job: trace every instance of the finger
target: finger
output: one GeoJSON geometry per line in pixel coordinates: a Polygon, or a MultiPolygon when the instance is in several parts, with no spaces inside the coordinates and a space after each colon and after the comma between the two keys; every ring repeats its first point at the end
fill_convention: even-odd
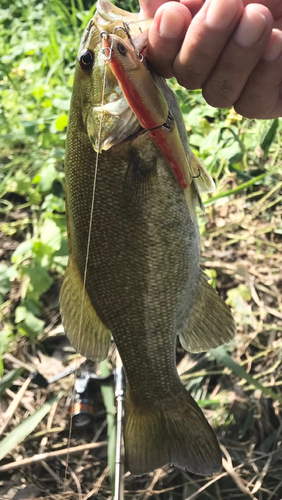
{"type": "Polygon", "coordinates": [[[194,89],[201,88],[214,67],[224,48],[236,26],[243,12],[243,5],[242,0],[208,0],[199,12],[193,19],[186,35],[180,51],[173,64],[173,72],[180,84],[189,89],[194,89]]]}
{"type": "MultiPolygon", "coordinates": [[[[255,2],[263,5],[267,7],[271,12],[274,18],[280,18],[278,17],[282,16],[282,5],[281,0],[257,0],[259,1],[255,2]]],[[[245,6],[251,3],[253,3],[252,0],[243,0],[245,6]]]]}
{"type": "Polygon", "coordinates": [[[213,71],[203,87],[203,95],[209,104],[216,107],[224,108],[232,106],[238,99],[251,73],[258,63],[268,43],[271,34],[273,23],[273,19],[271,14],[267,8],[259,4],[250,4],[245,9],[238,27],[224,50],[213,71]]]}
{"type": "MultiPolygon", "coordinates": [[[[139,0],[141,11],[141,18],[147,18],[154,17],[157,10],[160,6],[169,1],[170,0],[139,0]]],[[[203,4],[205,0],[181,0],[179,2],[189,9],[193,16],[199,11],[203,4]]],[[[180,0],[174,0],[178,2],[180,0]]]]}
{"type": "Polygon", "coordinates": [[[190,11],[192,15],[193,18],[201,8],[203,5],[205,0],[180,0],[180,3],[186,6],[190,11]]]}
{"type": "Polygon", "coordinates": [[[262,59],[250,76],[244,89],[240,97],[235,104],[235,108],[237,112],[249,118],[256,118],[267,119],[276,118],[282,116],[282,64],[282,32],[278,30],[274,29],[262,59]]]}
{"type": "Polygon", "coordinates": [[[158,8],[169,0],[139,0],[139,2],[141,10],[142,18],[149,18],[154,17],[155,14],[158,8]]]}
{"type": "Polygon", "coordinates": [[[156,13],[153,24],[150,28],[148,40],[148,58],[155,71],[164,77],[168,78],[173,76],[172,66],[175,58],[181,47],[185,34],[192,19],[192,16],[188,8],[179,3],[173,2],[168,2],[161,6],[156,13]]]}

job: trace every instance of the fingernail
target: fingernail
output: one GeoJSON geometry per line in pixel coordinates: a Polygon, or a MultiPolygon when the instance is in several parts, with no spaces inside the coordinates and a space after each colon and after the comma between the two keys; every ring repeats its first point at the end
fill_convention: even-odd
{"type": "Polygon", "coordinates": [[[267,19],[262,13],[251,10],[246,7],[246,8],[234,37],[237,44],[244,48],[248,48],[255,44],[261,37],[266,27],[267,23],[267,19]]]}
{"type": "Polygon", "coordinates": [[[221,0],[211,0],[210,4],[207,11],[206,18],[206,22],[210,28],[219,30],[228,28],[228,27],[232,22],[235,18],[239,9],[238,8],[238,2],[235,0],[229,0],[224,2],[221,0]]]}
{"type": "Polygon", "coordinates": [[[282,32],[278,30],[274,29],[271,36],[270,40],[263,55],[263,59],[268,62],[272,62],[276,60],[282,53],[282,32]]]}
{"type": "Polygon", "coordinates": [[[169,10],[169,11],[164,10],[162,13],[161,18],[159,29],[160,36],[167,38],[177,38],[181,36],[184,30],[186,23],[185,19],[180,13],[169,10]]]}

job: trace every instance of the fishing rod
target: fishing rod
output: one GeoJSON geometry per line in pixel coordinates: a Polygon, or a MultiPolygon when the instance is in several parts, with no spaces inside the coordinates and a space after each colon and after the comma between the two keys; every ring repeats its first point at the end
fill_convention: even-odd
{"type": "MultiPolygon", "coordinates": [[[[71,411],[71,416],[74,428],[81,428],[91,424],[95,415],[95,395],[102,385],[114,384],[114,392],[116,408],[116,440],[115,463],[114,500],[124,500],[124,452],[123,433],[124,407],[126,392],[126,381],[121,359],[117,352],[116,368],[108,375],[103,377],[91,372],[87,369],[81,370],[81,373],[77,376],[74,389],[73,403],[71,411]]],[[[46,379],[40,372],[36,371],[31,374],[31,378],[33,382],[40,387],[46,388],[51,384],[74,373],[76,369],[72,367],[61,372],[50,379],[46,379]]]]}
{"type": "Polygon", "coordinates": [[[126,381],[121,359],[119,353],[117,353],[117,358],[115,374],[115,398],[117,411],[116,422],[116,444],[115,467],[115,475],[114,496],[114,500],[123,500],[124,496],[124,454],[123,431],[124,409],[124,405],[126,393],[126,381]]]}
{"type": "Polygon", "coordinates": [[[124,500],[124,454],[123,433],[124,407],[126,392],[126,381],[121,359],[117,352],[116,368],[106,377],[101,377],[87,371],[82,373],[76,380],[74,395],[74,403],[72,413],[73,423],[74,427],[82,427],[92,422],[95,413],[94,402],[94,396],[99,386],[106,385],[114,383],[114,393],[116,408],[116,436],[114,490],[114,500],[124,500]]]}

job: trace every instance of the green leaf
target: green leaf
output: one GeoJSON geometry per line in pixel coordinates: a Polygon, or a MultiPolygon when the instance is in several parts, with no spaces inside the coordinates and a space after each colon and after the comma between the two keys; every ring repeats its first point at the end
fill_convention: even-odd
{"type": "Polygon", "coordinates": [[[28,193],[28,199],[31,205],[40,205],[41,201],[42,201],[42,197],[40,193],[36,190],[34,189],[28,193]]]}
{"type": "Polygon", "coordinates": [[[0,381],[0,395],[8,388],[10,388],[13,384],[15,380],[17,380],[24,370],[23,366],[19,368],[13,369],[9,371],[6,375],[4,375],[0,381]]]}
{"type": "Polygon", "coordinates": [[[17,306],[15,313],[15,323],[18,324],[18,330],[21,335],[37,336],[42,333],[43,333],[44,329],[44,321],[38,318],[30,311],[24,306],[17,306]]]}
{"type": "Polygon", "coordinates": [[[58,273],[62,273],[65,271],[68,261],[69,256],[68,249],[68,244],[66,239],[65,238],[62,240],[62,244],[60,250],[54,254],[53,259],[53,264],[58,273]]]}
{"type": "Polygon", "coordinates": [[[55,402],[59,401],[64,393],[60,393],[58,396],[54,397],[48,401],[40,408],[27,418],[9,433],[0,443],[0,461],[9,453],[31,433],[48,413],[51,409],[55,402]]]}
{"type": "Polygon", "coordinates": [[[62,131],[67,127],[68,121],[68,115],[64,114],[58,117],[55,123],[55,126],[58,131],[62,131]]]}
{"type": "Polygon", "coordinates": [[[12,325],[6,323],[4,327],[0,333],[0,354],[3,354],[7,349],[11,340],[12,340],[14,336],[13,333],[12,325]]]}
{"type": "Polygon", "coordinates": [[[15,270],[14,269],[9,267],[5,264],[0,263],[0,304],[1,304],[5,297],[7,295],[11,288],[11,284],[10,280],[11,274],[11,270],[15,270]]]}
{"type": "Polygon", "coordinates": [[[64,213],[65,211],[65,201],[63,198],[56,196],[52,194],[48,194],[45,198],[44,202],[42,205],[42,209],[47,211],[50,212],[57,212],[64,213]]]}
{"type": "Polygon", "coordinates": [[[15,251],[14,251],[11,259],[13,263],[17,265],[21,264],[22,261],[32,256],[33,245],[33,241],[31,240],[27,240],[19,244],[15,251]]]}
{"type": "Polygon", "coordinates": [[[249,301],[251,300],[251,296],[250,289],[246,286],[242,284],[241,284],[235,288],[231,289],[227,292],[228,298],[226,301],[227,304],[233,306],[231,307],[236,307],[238,298],[242,298],[245,301],[249,301]]]}
{"type": "Polygon", "coordinates": [[[60,227],[56,224],[55,220],[51,218],[45,218],[40,230],[40,235],[42,242],[50,246],[54,251],[58,251],[59,250],[61,246],[62,236],[60,227]]]}
{"type": "Polygon", "coordinates": [[[47,192],[51,190],[52,188],[53,182],[58,179],[58,173],[56,169],[53,161],[51,162],[50,162],[40,170],[33,180],[34,183],[38,183],[39,188],[41,192],[47,192]]]}
{"type": "Polygon", "coordinates": [[[40,61],[36,62],[34,61],[32,57],[27,57],[23,59],[18,67],[19,70],[23,70],[29,74],[31,74],[39,70],[41,63],[40,61]]]}
{"type": "Polygon", "coordinates": [[[34,315],[37,316],[39,316],[41,312],[41,307],[40,302],[33,299],[25,299],[22,303],[21,305],[23,306],[34,315]]]}
{"type": "Polygon", "coordinates": [[[5,188],[7,192],[11,192],[16,193],[22,196],[26,196],[32,188],[32,182],[30,178],[30,177],[25,174],[20,170],[18,170],[15,175],[15,176],[8,179],[5,185],[5,188]]]}
{"type": "Polygon", "coordinates": [[[19,323],[25,320],[27,314],[27,310],[26,307],[22,306],[18,306],[15,311],[15,323],[19,323]]]}
{"type": "Polygon", "coordinates": [[[29,276],[30,280],[29,284],[28,291],[38,296],[46,292],[50,287],[53,283],[53,280],[48,273],[45,268],[41,267],[36,261],[33,266],[29,266],[24,272],[29,276]]]}
{"type": "MultiPolygon", "coordinates": [[[[61,110],[69,111],[70,103],[68,99],[67,100],[65,99],[55,98],[53,101],[53,106],[61,110]]],[[[61,115],[64,116],[68,116],[66,115],[61,115]]]]}
{"type": "Polygon", "coordinates": [[[52,262],[52,258],[54,251],[50,246],[44,243],[40,240],[38,240],[34,242],[33,251],[36,258],[37,263],[43,268],[47,270],[50,268],[52,262]]]}

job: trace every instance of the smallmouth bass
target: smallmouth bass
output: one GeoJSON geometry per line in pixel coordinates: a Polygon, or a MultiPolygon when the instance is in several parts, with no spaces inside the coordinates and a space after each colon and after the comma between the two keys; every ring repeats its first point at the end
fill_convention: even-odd
{"type": "MultiPolygon", "coordinates": [[[[183,347],[192,352],[204,351],[230,341],[235,332],[235,326],[229,309],[209,284],[200,268],[200,239],[195,208],[200,192],[208,183],[208,174],[189,149],[185,127],[175,96],[162,79],[153,76],[166,101],[168,109],[177,125],[177,130],[192,172],[199,170],[201,175],[195,179],[190,175],[189,184],[184,190],[179,186],[167,157],[159,148],[148,130],[144,130],[123,92],[102,50],[102,32],[112,35],[117,26],[122,26],[122,21],[136,22],[139,17],[116,8],[106,0],[97,2],[97,12],[86,28],[78,53],[70,111],[67,138],[65,167],[66,179],[66,199],[69,247],[69,261],[60,296],[62,317],[65,330],[76,350],[88,358],[101,360],[106,358],[112,334],[122,359],[127,379],[125,426],[125,447],[127,467],[134,474],[142,474],[169,463],[201,475],[210,475],[221,467],[221,455],[215,435],[198,406],[183,386],[177,373],[175,357],[177,335],[183,347]],[[99,154],[95,188],[93,222],[89,224],[93,198],[93,187],[97,150],[99,154]]],[[[138,66],[132,82],[142,82],[142,75],[138,66]]],[[[127,35],[119,32],[122,36],[116,38],[127,45],[127,35]]],[[[128,73],[130,70],[125,59],[122,63],[128,73]]]]}

